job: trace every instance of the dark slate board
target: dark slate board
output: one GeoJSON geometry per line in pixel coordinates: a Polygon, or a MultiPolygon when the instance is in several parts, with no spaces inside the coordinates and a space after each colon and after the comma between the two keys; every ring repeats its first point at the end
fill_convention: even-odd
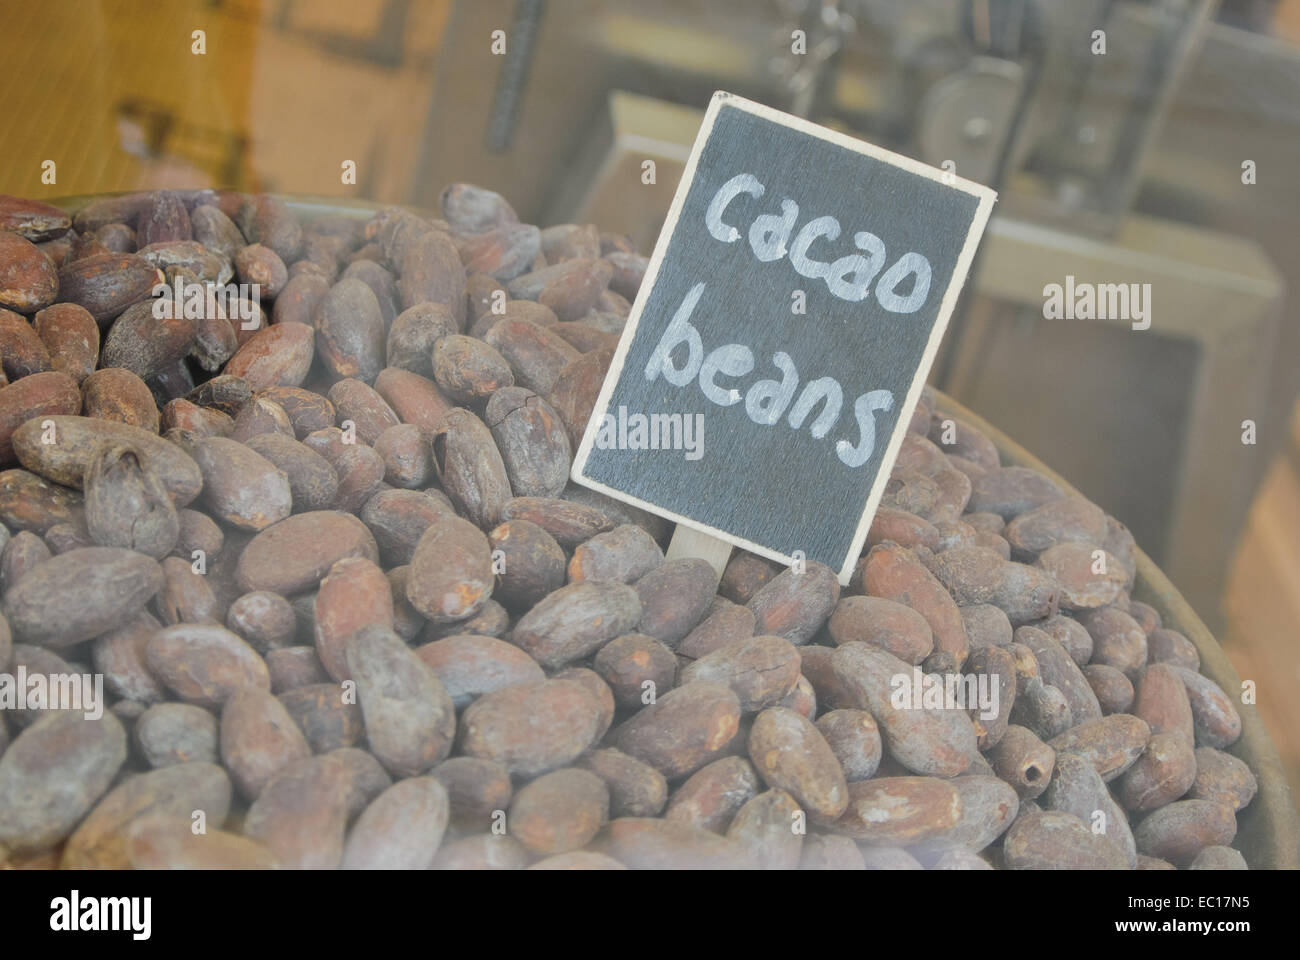
{"type": "MultiPolygon", "coordinates": [[[[713,98],[574,464],[573,480],[773,559],[791,562],[796,551],[832,567],[847,583],[995,197],[991,190],[760,105],[721,92],[713,98]],[[854,239],[862,230],[875,235],[886,249],[877,282],[909,251],[930,264],[929,292],[912,312],[890,312],[878,298],[876,281],[857,302],[834,294],[826,278],[797,273],[791,252],[763,262],[748,239],[755,217],[780,214],[788,197],[799,209],[785,247],[793,248],[803,226],[816,217],[833,216],[841,227],[838,238],[822,236],[806,247],[808,258],[826,262],[861,252],[854,239]],[[753,354],[753,370],[742,376],[717,375],[715,384],[745,396],[758,380],[781,380],[773,355],[787,354],[799,378],[791,401],[775,425],[755,423],[744,399],[724,407],[705,396],[698,376],[678,387],[667,380],[660,364],[652,381],[645,370],[677,312],[702,282],[688,323],[699,333],[702,359],[724,344],[741,344],[753,354]],[[600,426],[606,412],[617,422],[624,415],[703,415],[702,456],[688,461],[683,450],[610,448],[600,426]],[[824,408],[819,401],[796,430],[788,421],[806,383],[825,376],[835,379],[842,391],[840,414],[823,438],[814,438],[810,429],[824,408]],[[854,405],[859,395],[887,390],[893,406],[867,414],[876,432],[871,455],[858,466],[845,465],[836,444],[865,450],[854,405]],[[719,189],[740,174],[752,174],[765,189],[760,198],[739,192],[712,222],[718,233],[728,224],[740,233],[732,243],[715,238],[706,216],[719,189]],[[804,315],[791,310],[797,289],[807,297],[804,315]]],[[[669,354],[675,370],[687,368],[690,350],[684,343],[669,354]]],[[[917,279],[904,279],[894,290],[902,300],[916,291],[917,279]]]]}

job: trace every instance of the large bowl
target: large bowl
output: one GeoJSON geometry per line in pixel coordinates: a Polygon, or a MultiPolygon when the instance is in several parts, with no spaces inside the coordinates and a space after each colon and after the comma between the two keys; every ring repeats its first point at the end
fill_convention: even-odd
{"type": "MultiPolygon", "coordinates": [[[[1228,751],[1246,762],[1258,778],[1259,790],[1251,804],[1237,815],[1239,828],[1235,843],[1253,869],[1300,869],[1300,819],[1279,756],[1253,706],[1241,705],[1242,736],[1228,751]]],[[[1137,553],[1137,574],[1132,596],[1158,610],[1165,626],[1180,632],[1195,644],[1201,657],[1201,671],[1231,695],[1242,687],[1234,667],[1212,634],[1162,571],[1139,549],[1137,553]]],[[[1004,464],[1029,467],[1048,476],[1068,492],[1082,497],[1067,481],[994,426],[949,397],[936,391],[937,409],[981,429],[997,447],[1004,464]]],[[[382,206],[370,202],[311,197],[285,198],[287,205],[302,219],[328,215],[367,219],[382,206]]],[[[99,196],[66,197],[53,203],[72,212],[99,196]]]]}

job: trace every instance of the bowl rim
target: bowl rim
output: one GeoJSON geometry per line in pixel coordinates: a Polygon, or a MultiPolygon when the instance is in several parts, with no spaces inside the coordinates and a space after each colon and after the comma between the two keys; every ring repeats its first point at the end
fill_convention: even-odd
{"type": "MultiPolygon", "coordinates": [[[[1249,805],[1237,813],[1238,831],[1233,845],[1240,850],[1252,869],[1300,869],[1300,818],[1279,755],[1254,705],[1239,704],[1239,697],[1233,697],[1242,721],[1242,736],[1226,751],[1248,763],[1258,782],[1258,793],[1249,805]]],[[[1241,689],[1241,680],[1224,649],[1174,585],[1145,552],[1135,546],[1137,572],[1131,598],[1151,605],[1161,616],[1162,624],[1183,634],[1196,646],[1201,659],[1201,673],[1215,682],[1230,696],[1241,689]]],[[[1069,495],[1088,499],[1061,476],[995,426],[932,386],[928,391],[934,402],[934,409],[978,429],[993,442],[1005,466],[1022,466],[1034,469],[1055,482],[1069,495]]]]}

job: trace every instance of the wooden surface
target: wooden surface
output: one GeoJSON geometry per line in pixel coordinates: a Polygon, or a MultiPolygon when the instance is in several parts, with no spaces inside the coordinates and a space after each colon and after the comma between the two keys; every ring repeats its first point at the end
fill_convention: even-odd
{"type": "Polygon", "coordinates": [[[1292,792],[1300,797],[1300,580],[1300,442],[1300,404],[1294,410],[1289,449],[1273,462],[1253,504],[1231,568],[1224,604],[1228,627],[1224,648],[1242,677],[1255,680],[1258,687],[1258,711],[1272,732],[1292,792]]]}
{"type": "Polygon", "coordinates": [[[802,557],[827,564],[847,583],[993,201],[992,191],[859,141],[727,94],[714,95],[573,466],[575,481],[784,564],[802,557]],[[675,369],[733,343],[753,361],[751,370],[712,379],[721,391],[733,391],[730,404],[705,395],[706,376],[669,380],[656,358],[666,332],[686,317],[700,340],[698,351],[680,347],[670,354],[675,369]],[[676,450],[628,449],[621,443],[623,418],[649,415],[699,417],[704,426],[703,456],[692,461],[676,450]],[[834,217],[838,228],[807,245],[807,258],[828,264],[882,243],[885,252],[864,298],[834,285],[835,271],[795,267],[800,231],[814,219],[834,217]],[[796,427],[789,420],[806,385],[832,379],[842,394],[837,416],[815,437],[811,428],[828,404],[819,400],[796,427]],[[759,423],[750,402],[759,384],[794,381],[774,423],[759,423]],[[708,214],[721,189],[745,174],[762,187],[735,194],[718,218],[708,214]],[[784,213],[793,218],[784,242],[761,254],[761,228],[773,226],[784,213]],[[909,276],[895,287],[896,264],[928,263],[928,289],[909,276]],[[603,415],[619,418],[620,445],[612,450],[599,441],[603,415]],[[888,396],[889,408],[858,413],[857,400],[877,391],[888,396]],[[861,465],[849,462],[852,449],[872,451],[861,465]],[[807,299],[804,313],[792,309],[799,293],[807,299]]]}

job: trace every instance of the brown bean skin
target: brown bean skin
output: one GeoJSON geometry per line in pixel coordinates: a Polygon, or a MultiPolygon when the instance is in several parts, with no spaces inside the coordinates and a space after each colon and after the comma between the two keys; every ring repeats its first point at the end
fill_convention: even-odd
{"type": "Polygon", "coordinates": [[[566,487],[571,461],[571,447],[566,428],[554,409],[540,397],[521,387],[508,386],[495,391],[487,402],[484,417],[503,460],[514,496],[555,497],[566,487]]]}
{"type": "Polygon", "coordinates": [[[249,243],[260,243],[270,248],[286,263],[296,260],[303,243],[303,231],[296,217],[288,209],[283,200],[266,195],[246,196],[233,219],[249,243]]]}
{"type": "Polygon", "coordinates": [[[177,557],[166,557],[162,562],[165,579],[164,587],[155,600],[155,606],[163,623],[170,626],[179,623],[219,623],[220,605],[206,577],[196,573],[191,562],[177,557]]]}
{"type": "Polygon", "coordinates": [[[100,448],[89,464],[85,480],[86,525],[92,539],[100,545],[129,548],[159,560],[170,553],[179,535],[179,517],[163,483],[136,451],[128,445],[107,443],[100,448]]]}
{"type": "Polygon", "coordinates": [[[739,729],[740,712],[738,699],[730,689],[718,684],[699,682],[677,688],[644,708],[610,734],[609,744],[654,767],[670,780],[688,775],[719,756],[729,745],[739,729]]]}
{"type": "Polygon", "coordinates": [[[327,683],[330,679],[313,647],[305,646],[283,646],[268,649],[264,655],[271,681],[271,692],[277,694],[311,685],[327,683]]]}
{"type": "Polygon", "coordinates": [[[220,738],[222,762],[230,773],[239,792],[249,800],[254,800],[265,786],[279,771],[293,762],[311,756],[311,750],[297,725],[281,703],[268,690],[246,689],[235,693],[223,706],[220,722],[220,738]]]}
{"type": "Polygon", "coordinates": [[[582,356],[576,349],[550,330],[528,320],[505,317],[492,326],[482,338],[508,362],[513,373],[515,383],[545,397],[551,393],[566,365],[582,356]]]}
{"type": "Polygon", "coordinates": [[[671,650],[652,637],[642,634],[628,634],[615,638],[600,648],[591,665],[610,687],[617,702],[622,706],[634,708],[653,700],[673,687],[677,671],[677,660],[671,650]]]}
{"type": "Polygon", "coordinates": [[[839,599],[840,589],[834,573],[829,567],[814,561],[801,570],[794,568],[782,572],[757,591],[747,605],[756,615],[756,632],[784,637],[796,644],[807,643],[830,614],[839,599]]]}
{"type": "Polygon", "coordinates": [[[632,632],[641,616],[641,604],[635,591],[630,586],[610,581],[585,581],[560,588],[536,605],[516,624],[512,640],[545,668],[556,669],[593,653],[616,636],[632,632]]]}
{"type": "Polygon", "coordinates": [[[29,531],[21,531],[7,541],[0,555],[0,592],[7,596],[14,590],[19,582],[38,566],[51,559],[51,551],[41,539],[29,531]]]}
{"type": "Polygon", "coordinates": [[[385,482],[402,489],[419,489],[425,487],[434,475],[429,447],[421,430],[413,424],[400,424],[386,429],[375,442],[374,449],[382,458],[385,468],[385,482]]]}
{"type": "Polygon", "coordinates": [[[821,822],[833,821],[843,814],[849,801],[849,794],[843,771],[829,745],[818,729],[806,718],[786,708],[772,707],[759,713],[750,732],[748,748],[749,756],[760,776],[769,786],[790,792],[810,817],[821,822]]]}
{"type": "Polygon", "coordinates": [[[30,375],[6,386],[0,387],[0,465],[15,462],[11,438],[14,431],[26,421],[48,415],[74,415],[80,412],[81,396],[73,379],[63,372],[49,371],[30,375]]]}
{"type": "Polygon", "coordinates": [[[244,379],[255,392],[278,386],[298,387],[302,384],[310,370],[315,352],[316,333],[312,327],[302,323],[285,321],[257,331],[241,345],[225,366],[224,373],[244,379]]]}
{"type": "Polygon", "coordinates": [[[885,544],[871,548],[867,556],[863,579],[864,589],[868,595],[903,602],[925,618],[933,633],[934,650],[926,665],[935,672],[951,672],[959,670],[969,652],[969,641],[957,605],[942,585],[913,554],[894,545],[885,544]]]}
{"type": "Polygon", "coordinates": [[[101,421],[112,421],[141,428],[153,434],[159,433],[160,415],[149,387],[131,371],[119,368],[106,368],[92,372],[81,384],[83,414],[88,418],[101,421]]]}
{"type": "Polygon", "coordinates": [[[689,824],[717,833],[724,833],[737,811],[758,793],[762,785],[751,763],[745,757],[729,756],[707,764],[691,775],[673,792],[664,815],[666,819],[689,824]]]}
{"type": "Polygon", "coordinates": [[[609,813],[610,817],[631,816],[655,817],[663,811],[668,798],[667,780],[654,768],[612,748],[592,750],[577,760],[576,766],[594,773],[604,781],[609,791],[609,813]]]}
{"type": "Polygon", "coordinates": [[[75,712],[58,712],[47,715],[16,736],[0,759],[0,843],[18,853],[37,852],[53,846],[68,836],[106,790],[127,757],[127,737],[120,722],[110,713],[92,721],[75,712]]]}
{"type": "Polygon", "coordinates": [[[244,834],[261,842],[284,867],[292,869],[333,869],[338,867],[342,859],[348,810],[347,806],[349,783],[347,768],[336,756],[326,755],[301,760],[285,768],[267,784],[249,810],[244,823],[244,834]]]}
{"type": "Polygon", "coordinates": [[[211,624],[178,624],[158,631],[146,646],[146,662],[151,672],[185,702],[212,709],[221,707],[235,692],[246,686],[269,691],[271,678],[261,657],[239,637],[219,626],[211,624]]]}
{"type": "Polygon", "coordinates": [[[1239,713],[1226,693],[1209,678],[1182,667],[1174,667],[1186,686],[1194,721],[1196,745],[1223,749],[1234,743],[1240,736],[1242,727],[1239,713]]]}
{"type": "Polygon", "coordinates": [[[719,594],[737,604],[746,605],[760,589],[783,570],[776,562],[736,549],[728,562],[718,587],[719,594]]]}
{"type": "Polygon", "coordinates": [[[1258,790],[1258,783],[1254,774],[1246,764],[1236,757],[1210,747],[1197,747],[1195,751],[1196,773],[1193,783],[1187,794],[1188,799],[1203,799],[1216,801],[1234,810],[1240,810],[1249,805],[1258,790]]]}
{"type": "Polygon", "coordinates": [[[285,411],[273,402],[259,396],[252,398],[243,405],[234,419],[230,438],[242,444],[255,437],[277,435],[292,438],[294,434],[292,425],[285,411]]]}
{"type": "Polygon", "coordinates": [[[491,594],[494,580],[488,538],[471,523],[452,514],[436,519],[422,534],[413,554],[406,592],[411,605],[428,619],[442,624],[464,620],[479,612],[491,594]]]}
{"type": "Polygon", "coordinates": [[[260,532],[239,555],[236,578],[243,591],[268,590],[285,596],[315,586],[337,560],[352,556],[359,556],[378,561],[378,549],[372,534],[358,518],[334,511],[315,511],[292,516],[260,532]]]}
{"type": "Polygon", "coordinates": [[[366,383],[372,382],[385,365],[385,328],[379,303],[370,287],[358,279],[344,279],[335,284],[320,302],[316,312],[316,350],[328,369],[336,376],[342,378],[355,378],[366,383]]]}
{"type": "Polygon", "coordinates": [[[513,495],[504,462],[489,430],[483,422],[467,410],[456,408],[444,415],[431,437],[433,461],[441,486],[468,517],[480,527],[488,527],[506,518],[501,510],[513,495]]]}
{"type": "Polygon", "coordinates": [[[201,499],[210,512],[228,524],[247,530],[260,531],[290,515],[292,507],[292,495],[287,475],[268,460],[245,445],[224,437],[200,437],[191,444],[188,451],[203,472],[204,487],[201,499]]]}
{"type": "Polygon", "coordinates": [[[292,717],[315,753],[325,753],[354,746],[361,740],[365,729],[361,710],[355,701],[345,698],[339,683],[319,682],[280,692],[276,697],[292,717]]]}
{"type": "Polygon", "coordinates": [[[155,768],[190,762],[217,763],[219,744],[218,722],[211,712],[193,705],[177,703],[158,703],[148,708],[135,722],[132,733],[133,743],[150,767],[155,768]]]}
{"type": "Polygon", "coordinates": [[[788,708],[811,720],[817,715],[817,702],[815,689],[807,678],[800,675],[792,689],[777,705],[788,708]]]}
{"type": "Polygon", "coordinates": [[[276,404],[287,414],[294,429],[295,436],[300,440],[313,431],[331,426],[335,421],[336,412],[331,402],[324,396],[298,387],[276,386],[261,390],[257,395],[276,404]]]}
{"type": "Polygon", "coordinates": [[[894,845],[911,844],[929,840],[950,830],[959,822],[961,807],[960,795],[951,784],[936,777],[883,777],[849,784],[847,809],[835,824],[835,829],[874,845],[894,845]]]}
{"type": "Polygon", "coordinates": [[[848,782],[870,779],[878,768],[882,753],[881,737],[875,721],[866,710],[837,709],[825,712],[817,720],[815,725],[826,741],[839,763],[848,782]]]}
{"type": "Polygon", "coordinates": [[[504,502],[500,509],[500,521],[523,519],[533,522],[548,532],[564,548],[572,550],[598,534],[612,530],[615,524],[608,514],[594,507],[565,499],[528,497],[515,497],[504,502]]]}
{"type": "Polygon", "coordinates": [[[564,584],[566,558],[564,552],[550,535],[540,527],[526,520],[508,520],[489,532],[489,543],[494,554],[500,551],[501,568],[493,594],[500,601],[510,607],[526,611],[564,584]]]}
{"type": "Polygon", "coordinates": [[[4,599],[4,614],[16,638],[57,648],[78,643],[111,630],[127,621],[145,602],[162,588],[163,576],[158,564],[148,557],[130,550],[113,547],[88,547],[67,552],[44,562],[16,583],[9,586],[4,599]],[[82,603],[68,604],[67,590],[75,585],[82,603]]]}
{"type": "Polygon", "coordinates": [[[580,444],[612,360],[615,348],[608,345],[577,356],[561,367],[546,398],[567,427],[571,444],[576,449],[580,444]]]}
{"type": "Polygon", "coordinates": [[[392,596],[388,580],[379,566],[369,559],[359,557],[343,558],[333,564],[320,586],[315,605],[315,649],[328,674],[339,682],[352,679],[347,663],[346,651],[350,642],[362,629],[376,625],[391,629],[393,622],[392,596]]]}
{"type": "Polygon", "coordinates": [[[1142,755],[1123,775],[1119,782],[1119,797],[1125,808],[1135,811],[1148,811],[1157,809],[1183,796],[1191,786],[1196,776],[1196,761],[1191,740],[1179,733],[1153,733],[1142,755]]]}
{"type": "Polygon", "coordinates": [[[699,681],[724,683],[734,691],[739,699],[742,712],[753,713],[778,704],[794,689],[800,676],[800,659],[798,649],[783,637],[758,636],[740,640],[719,649],[688,665],[682,670],[680,679],[683,684],[699,681]]]}
{"type": "Polygon", "coordinates": [[[535,853],[547,855],[568,852],[584,846],[592,839],[609,818],[609,792],[604,782],[597,776],[585,770],[569,768],[545,774],[523,787],[515,796],[511,805],[509,822],[513,836],[535,853]]]}
{"type": "Polygon", "coordinates": [[[152,379],[185,356],[196,342],[199,322],[177,310],[164,310],[160,319],[153,300],[129,306],[114,322],[104,337],[100,361],[103,366],[128,369],[144,380],[152,379]]]}
{"type": "Polygon", "coordinates": [[[495,638],[468,634],[457,634],[417,647],[414,652],[439,678],[458,710],[467,706],[481,695],[511,686],[545,680],[545,675],[540,666],[516,646],[495,638]]]}
{"type": "Polygon", "coordinates": [[[1052,739],[1049,744],[1060,753],[1076,753],[1091,762],[1106,782],[1119,776],[1134,763],[1150,739],[1150,728],[1139,718],[1126,714],[1113,714],[1097,720],[1082,723],[1052,739]]]}
{"type": "Polygon", "coordinates": [[[188,817],[172,817],[149,814],[133,820],[126,831],[125,856],[132,870],[261,870],[278,869],[279,863],[261,844],[240,835],[210,828],[204,834],[196,835],[191,832],[192,822],[188,817]]]}
{"type": "Polygon", "coordinates": [[[751,611],[720,596],[715,596],[704,618],[681,642],[677,648],[678,655],[690,659],[699,659],[728,644],[753,636],[756,619],[751,611]]]}
{"type": "Polygon", "coordinates": [[[59,274],[54,262],[32,242],[14,233],[0,232],[0,307],[31,313],[46,307],[56,299],[59,291],[59,274]]]}
{"type": "Polygon", "coordinates": [[[528,851],[510,836],[489,833],[464,837],[443,845],[435,859],[433,870],[523,870],[528,861],[528,851]]]}
{"type": "Polygon", "coordinates": [[[1134,834],[1138,849],[1142,854],[1168,860],[1176,865],[1188,864],[1207,846],[1229,844],[1235,837],[1237,826],[1232,809],[1209,800],[1190,799],[1173,802],[1151,813],[1137,825],[1134,834]]]}
{"type": "Polygon", "coordinates": [[[910,770],[924,775],[955,776],[966,771],[976,750],[976,732],[967,715],[960,711],[927,709],[917,704],[907,710],[893,706],[891,678],[900,675],[912,677],[914,668],[880,648],[864,643],[850,643],[837,648],[831,656],[833,675],[849,702],[845,703],[835,698],[836,705],[868,709],[878,723],[888,753],[910,770]]]}
{"type": "Polygon", "coordinates": [[[1077,665],[1061,645],[1045,632],[1031,626],[1021,626],[1015,631],[1014,642],[1025,645],[1034,653],[1043,682],[1060,690],[1070,708],[1073,723],[1083,723],[1099,719],[1102,714],[1101,708],[1089,684],[1077,665]]]}
{"type": "Polygon", "coordinates": [[[1148,663],[1167,663],[1196,671],[1200,670],[1200,657],[1196,647],[1184,636],[1176,631],[1157,627],[1148,636],[1148,663]]]}
{"type": "Polygon", "coordinates": [[[0,231],[15,234],[35,243],[53,239],[65,233],[71,225],[71,219],[66,212],[56,207],[38,201],[0,194],[0,231]]]}
{"type": "Polygon", "coordinates": [[[1103,837],[1094,834],[1083,820],[1070,814],[1054,811],[1029,811],[1021,814],[1007,832],[1003,845],[1003,858],[1009,869],[1127,869],[1124,853],[1103,837]]]}
{"type": "Polygon", "coordinates": [[[1099,609],[1087,611],[1080,615],[1080,621],[1094,640],[1093,662],[1109,664],[1123,671],[1132,681],[1147,663],[1148,653],[1146,634],[1136,622],[1124,612],[1114,607],[1103,607],[1099,609]]]}
{"type": "Polygon", "coordinates": [[[105,796],[69,839],[64,849],[60,865],[62,869],[78,870],[97,869],[125,869],[129,863],[126,850],[127,832],[137,819],[147,816],[169,816],[183,818],[192,825],[193,812],[202,811],[214,827],[225,823],[231,800],[231,783],[222,767],[207,763],[183,763],[154,770],[125,780],[105,796]]]}
{"type": "Polygon", "coordinates": [[[439,339],[434,345],[432,364],[433,378],[441,390],[453,400],[464,403],[483,401],[497,391],[514,385],[514,378],[509,365],[497,351],[483,341],[459,334],[450,334],[439,339]]]}
{"type": "Polygon", "coordinates": [[[425,776],[400,781],[389,787],[369,804],[349,831],[341,864],[343,869],[428,869],[432,866],[449,820],[450,804],[445,787],[435,779],[425,776]]]}
{"type": "Polygon", "coordinates": [[[1193,740],[1195,733],[1191,704],[1182,679],[1172,667],[1161,664],[1152,664],[1147,667],[1138,683],[1131,713],[1146,722],[1152,734],[1176,733],[1190,744],[1193,740]]]}
{"type": "Polygon", "coordinates": [[[285,475],[289,485],[291,506],[294,513],[326,509],[333,503],[338,493],[339,483],[338,475],[328,461],[302,443],[282,434],[272,433],[253,437],[245,441],[245,445],[270,463],[285,475]]]}
{"type": "Polygon", "coordinates": [[[1135,694],[1133,685],[1121,670],[1104,664],[1090,664],[1083,667],[1082,671],[1097,697],[1104,715],[1131,712],[1135,694]]]}
{"type": "Polygon", "coordinates": [[[600,851],[633,869],[704,870],[751,869],[753,865],[746,851],[736,842],[690,824],[658,819],[628,817],[611,821],[599,842],[600,851]]]}
{"type": "Polygon", "coordinates": [[[456,318],[450,308],[442,304],[423,302],[402,311],[393,322],[387,334],[386,355],[388,367],[402,369],[430,379],[434,377],[432,359],[435,347],[442,338],[457,333],[459,329],[456,318]]]}
{"type": "Polygon", "coordinates": [[[831,834],[810,834],[804,838],[799,869],[804,870],[863,870],[866,866],[863,856],[854,842],[848,837],[831,834]]]}
{"type": "Polygon", "coordinates": [[[929,625],[919,613],[904,604],[878,597],[846,596],[840,599],[831,615],[827,625],[829,634],[837,645],[853,642],[873,643],[908,663],[914,664],[922,662],[933,650],[933,635],[929,625]]]}
{"type": "Polygon", "coordinates": [[[459,825],[487,828],[495,814],[505,812],[509,806],[513,790],[509,774],[503,765],[490,760],[459,756],[444,761],[433,768],[428,775],[443,784],[448,793],[452,820],[459,825]]]}
{"type": "Polygon", "coordinates": [[[528,777],[567,765],[587,749],[596,737],[601,721],[601,704],[582,684],[569,680],[554,679],[514,686],[483,695],[466,709],[460,721],[461,750],[465,755],[500,762],[513,774],[528,777]]]}
{"type": "Polygon", "coordinates": [[[38,312],[34,319],[34,329],[49,352],[51,369],[66,373],[79,385],[95,368],[99,358],[100,334],[94,319],[84,307],[70,303],[57,303],[38,312]]]}
{"type": "Polygon", "coordinates": [[[87,309],[102,329],[130,305],[147,298],[155,285],[163,281],[162,271],[139,255],[106,253],[88,257],[64,265],[58,274],[58,290],[62,300],[75,303],[87,309]]]}
{"type": "Polygon", "coordinates": [[[670,646],[675,646],[704,616],[711,605],[716,587],[716,573],[707,562],[698,558],[687,557],[664,562],[656,566],[634,583],[642,610],[638,630],[670,646]]]}
{"type": "Polygon", "coordinates": [[[636,581],[663,562],[663,551],[651,536],[642,528],[634,524],[623,524],[607,532],[598,534],[575,548],[572,559],[568,565],[568,576],[571,581],[590,579],[613,579],[628,583],[636,581]]]}
{"type": "Polygon", "coordinates": [[[612,691],[607,683],[594,671],[585,667],[569,667],[552,673],[551,678],[569,680],[575,682],[586,690],[598,707],[597,733],[594,740],[599,740],[604,737],[614,718],[616,706],[612,691]]]}
{"type": "Polygon", "coordinates": [[[459,329],[463,329],[467,310],[465,272],[455,247],[447,235],[437,231],[431,231],[412,240],[400,257],[398,283],[403,311],[427,301],[445,305],[452,311],[459,329]]]}

